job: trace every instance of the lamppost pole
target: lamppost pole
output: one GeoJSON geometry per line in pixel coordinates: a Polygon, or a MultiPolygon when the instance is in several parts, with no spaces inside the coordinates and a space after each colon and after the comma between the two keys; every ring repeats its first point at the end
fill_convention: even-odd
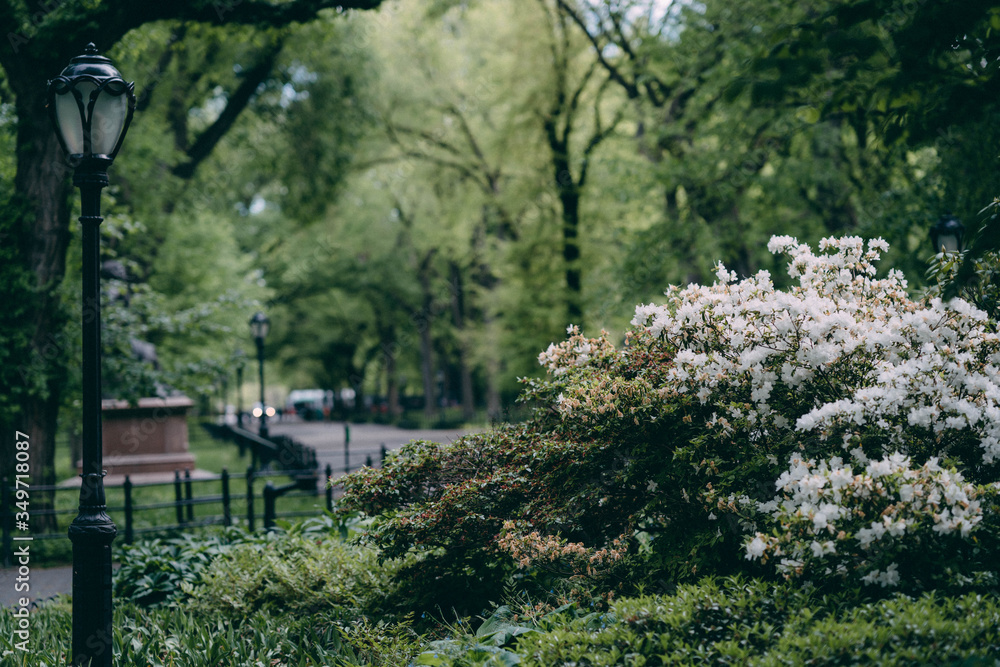
{"type": "Polygon", "coordinates": [[[237,426],[242,428],[243,424],[243,407],[242,396],[244,361],[242,350],[237,350],[236,357],[236,382],[237,386],[236,390],[237,394],[237,426]]]}
{"type": "Polygon", "coordinates": [[[268,318],[261,312],[257,312],[250,320],[251,332],[256,344],[259,369],[260,397],[261,412],[259,430],[259,434],[263,439],[269,436],[267,422],[267,408],[265,400],[264,361],[264,342],[269,330],[270,323],[268,318]]]}
{"type": "Polygon", "coordinates": [[[59,76],[49,81],[47,104],[60,141],[74,167],[74,184],[81,192],[82,264],[82,465],[79,510],[68,531],[73,547],[72,665],[83,667],[112,667],[113,647],[112,622],[112,566],[111,545],[118,531],[107,513],[104,483],[101,414],[102,389],[101,374],[100,241],[100,193],[108,184],[107,171],[121,146],[135,107],[134,85],[125,81],[107,58],[99,55],[93,44],[88,44],[84,55],[74,58],[59,76]]]}
{"type": "MultiPolygon", "coordinates": [[[[101,412],[101,345],[100,268],[100,192],[108,183],[106,172],[78,168],[73,182],[81,191],[81,214],[83,259],[82,386],[82,479],[78,514],[69,528],[69,537],[73,545],[73,665],[83,656],[94,657],[89,664],[111,667],[112,663],[112,569],[111,544],[116,535],[116,527],[107,513],[104,483],[101,412]]],[[[78,664],[88,664],[85,659],[78,664]]]]}
{"type": "Polygon", "coordinates": [[[263,338],[257,338],[256,341],[258,358],[259,374],[261,413],[259,429],[259,435],[264,438],[267,438],[269,434],[267,422],[267,413],[265,397],[264,358],[264,343],[263,338]]]}

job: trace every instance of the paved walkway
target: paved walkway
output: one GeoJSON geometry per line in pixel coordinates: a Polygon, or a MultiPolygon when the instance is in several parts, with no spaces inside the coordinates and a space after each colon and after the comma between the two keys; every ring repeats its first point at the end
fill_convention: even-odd
{"type": "Polygon", "coordinates": [[[393,426],[373,424],[346,424],[342,422],[320,422],[289,421],[269,423],[270,434],[283,434],[315,449],[320,470],[324,470],[327,464],[331,465],[335,477],[342,475],[346,467],[355,470],[364,465],[369,456],[376,465],[380,459],[382,445],[388,450],[396,449],[413,440],[425,440],[444,443],[450,442],[472,431],[465,429],[403,429],[393,426]]]}
{"type": "Polygon", "coordinates": [[[0,569],[0,606],[18,606],[20,597],[26,597],[33,601],[43,601],[61,593],[69,594],[72,590],[72,566],[39,569],[30,568],[26,582],[23,576],[19,574],[18,568],[12,568],[0,569]],[[28,585],[29,591],[20,591],[24,584],[28,585]]]}

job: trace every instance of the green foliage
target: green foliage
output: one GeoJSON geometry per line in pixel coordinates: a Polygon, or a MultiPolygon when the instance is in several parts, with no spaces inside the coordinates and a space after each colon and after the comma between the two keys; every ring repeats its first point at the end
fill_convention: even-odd
{"type": "Polygon", "coordinates": [[[500,606],[471,634],[465,623],[460,620],[457,626],[448,627],[451,638],[431,641],[425,650],[414,661],[413,665],[453,665],[457,667],[485,667],[491,665],[507,666],[520,664],[520,659],[514,652],[503,647],[512,646],[518,637],[527,633],[536,632],[535,628],[518,622],[515,614],[506,606],[500,606]]]}
{"type": "MultiPolygon", "coordinates": [[[[705,664],[773,665],[796,664],[836,665],[865,661],[874,664],[989,664],[1000,649],[1000,605],[995,596],[969,595],[949,598],[929,593],[917,598],[898,595],[878,601],[863,601],[849,594],[831,598],[793,585],[729,578],[681,586],[671,594],[622,599],[605,612],[588,612],[568,606],[532,618],[515,616],[507,606],[498,608],[478,626],[462,621],[447,627],[448,638],[421,645],[407,622],[344,621],[337,610],[323,610],[301,617],[263,608],[237,620],[204,614],[181,607],[142,608],[129,602],[115,606],[115,664],[170,665],[178,667],[269,665],[276,667],[317,667],[321,665],[395,667],[406,664],[462,667],[646,665],[705,664]]],[[[32,611],[32,652],[29,656],[12,648],[16,620],[9,609],[0,613],[0,658],[12,667],[60,666],[67,663],[60,646],[70,632],[70,606],[57,600],[32,611]]]]}
{"type": "Polygon", "coordinates": [[[230,528],[216,535],[195,535],[187,534],[171,538],[158,538],[123,546],[120,566],[115,574],[114,591],[115,597],[129,599],[138,605],[146,607],[173,606],[186,598],[191,587],[201,583],[206,569],[211,562],[224,554],[237,544],[264,539],[237,528],[230,528]]]}
{"type": "MultiPolygon", "coordinates": [[[[326,518],[295,523],[284,531],[252,534],[232,528],[215,535],[149,541],[126,549],[115,579],[114,651],[116,664],[190,666],[269,666],[306,667],[362,665],[393,667],[405,664],[419,651],[420,640],[405,615],[391,620],[376,620],[364,615],[376,611],[394,585],[392,568],[379,567],[370,550],[347,544],[340,537],[352,529],[326,518]]],[[[17,620],[9,609],[0,612],[0,656],[3,664],[13,667],[67,664],[64,650],[70,636],[71,613],[62,599],[30,610],[31,649],[27,654],[15,649],[17,620]]]]}
{"type": "Polygon", "coordinates": [[[954,599],[941,599],[931,595],[913,599],[901,596],[878,602],[859,604],[843,599],[820,598],[798,588],[728,579],[680,587],[674,595],[633,598],[614,604],[610,613],[601,617],[601,627],[595,628],[593,618],[574,619],[555,629],[523,636],[516,649],[524,664],[541,667],[554,664],[607,665],[739,664],[744,665],[800,664],[842,664],[864,658],[878,664],[900,660],[915,664],[992,657],[1000,640],[995,624],[1000,609],[995,598],[971,595],[954,599]]]}
{"type": "Polygon", "coordinates": [[[967,230],[966,234],[972,237],[964,242],[966,249],[961,253],[941,253],[935,258],[927,272],[932,285],[927,292],[931,296],[939,296],[946,299],[958,296],[968,301],[985,312],[994,323],[1000,316],[1000,198],[995,200],[981,211],[978,228],[967,230]]]}
{"type": "MultiPolygon", "coordinates": [[[[369,661],[359,662],[353,649],[345,640],[346,629],[329,613],[319,613],[311,617],[294,619],[265,612],[237,621],[203,616],[178,607],[149,609],[127,602],[115,606],[113,621],[115,664],[181,667],[204,667],[209,664],[224,667],[318,667],[368,664],[388,667],[406,662],[387,662],[379,651],[368,651],[369,661]]],[[[16,620],[7,608],[0,613],[0,659],[11,667],[60,667],[70,664],[65,651],[71,632],[71,611],[66,603],[49,603],[32,612],[30,649],[26,652],[15,649],[12,641],[16,620]]],[[[406,653],[398,650],[387,655],[397,658],[406,653]]],[[[390,636],[386,630],[379,638],[390,636]]]]}
{"type": "MultiPolygon", "coordinates": [[[[427,586],[438,577],[442,580],[422,603],[475,612],[468,605],[485,596],[496,595],[505,578],[511,574],[510,559],[499,552],[495,544],[507,521],[561,533],[592,546],[607,543],[624,531],[637,507],[635,493],[609,493],[615,486],[615,451],[604,442],[583,442],[555,439],[535,427],[521,425],[498,428],[492,433],[471,435],[446,445],[425,442],[411,443],[389,459],[381,470],[365,469],[344,479],[345,493],[340,508],[362,510],[375,517],[365,538],[378,547],[383,558],[400,558],[411,551],[420,558],[399,572],[427,586]],[[597,476],[601,470],[608,472],[608,477],[597,476]]],[[[539,571],[531,587],[546,591],[555,583],[551,575],[539,571]]],[[[421,591],[419,583],[410,588],[421,591]]]]}
{"type": "Polygon", "coordinates": [[[810,664],[833,665],[869,661],[873,664],[934,664],[991,659],[1000,646],[1000,632],[996,627],[1000,605],[995,597],[972,595],[946,599],[930,593],[919,598],[897,596],[876,602],[863,602],[849,594],[831,598],[790,584],[774,584],[738,578],[708,579],[693,585],[683,585],[670,595],[644,596],[620,600],[606,612],[584,613],[573,607],[557,609],[526,623],[531,626],[498,651],[481,642],[482,634],[509,611],[503,606],[474,633],[465,625],[451,626],[452,640],[433,642],[414,664],[460,667],[508,665],[547,667],[554,665],[582,666],[708,664],[761,665],[810,664]]]}
{"type": "Polygon", "coordinates": [[[303,617],[322,610],[332,610],[345,620],[376,612],[396,587],[393,577],[398,566],[381,565],[373,549],[346,544],[336,534],[296,531],[272,539],[248,541],[229,549],[213,561],[201,575],[201,585],[195,588],[185,587],[192,598],[191,603],[206,614],[235,618],[249,617],[262,609],[303,617]]]}
{"type": "Polygon", "coordinates": [[[339,625],[345,654],[344,665],[357,665],[367,667],[396,667],[404,664],[409,665],[411,659],[418,653],[423,639],[412,630],[409,617],[394,620],[373,622],[365,618],[356,619],[348,624],[339,625]]]}

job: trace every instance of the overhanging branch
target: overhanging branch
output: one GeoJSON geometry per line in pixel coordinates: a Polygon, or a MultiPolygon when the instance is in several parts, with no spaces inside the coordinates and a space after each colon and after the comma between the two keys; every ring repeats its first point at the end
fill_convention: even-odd
{"type": "Polygon", "coordinates": [[[226,106],[212,125],[201,133],[186,153],[187,160],[175,166],[172,171],[178,178],[187,179],[192,176],[200,163],[209,156],[214,148],[232,126],[241,112],[248,106],[259,86],[267,79],[284,43],[280,41],[265,52],[254,66],[247,71],[239,86],[229,98],[226,106]]]}

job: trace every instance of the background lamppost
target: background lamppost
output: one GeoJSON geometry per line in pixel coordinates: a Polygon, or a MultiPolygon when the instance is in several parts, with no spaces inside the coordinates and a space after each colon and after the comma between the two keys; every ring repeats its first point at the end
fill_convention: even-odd
{"type": "Polygon", "coordinates": [[[270,321],[262,312],[257,312],[250,320],[251,332],[257,347],[257,351],[259,368],[261,413],[260,418],[259,435],[264,438],[268,438],[267,413],[267,408],[265,400],[264,361],[264,342],[269,330],[270,321]]]}
{"type": "Polygon", "coordinates": [[[107,171],[121,147],[135,108],[134,84],[125,81],[108,59],[99,55],[93,43],[87,45],[84,55],[73,58],[61,74],[48,82],[47,105],[61,143],[74,169],[74,184],[81,192],[82,260],[82,477],[79,510],[68,531],[73,545],[73,609],[72,664],[105,667],[112,666],[112,568],[111,545],[117,530],[106,511],[102,449],[101,399],[100,234],[100,192],[108,183],[107,171]]]}
{"type": "Polygon", "coordinates": [[[948,252],[960,252],[963,250],[964,226],[953,214],[947,214],[941,216],[931,229],[930,234],[935,253],[948,252]]]}
{"type": "Polygon", "coordinates": [[[245,365],[245,356],[242,348],[237,348],[234,355],[236,365],[237,405],[237,426],[242,428],[243,424],[243,405],[242,398],[243,376],[245,365]]]}

